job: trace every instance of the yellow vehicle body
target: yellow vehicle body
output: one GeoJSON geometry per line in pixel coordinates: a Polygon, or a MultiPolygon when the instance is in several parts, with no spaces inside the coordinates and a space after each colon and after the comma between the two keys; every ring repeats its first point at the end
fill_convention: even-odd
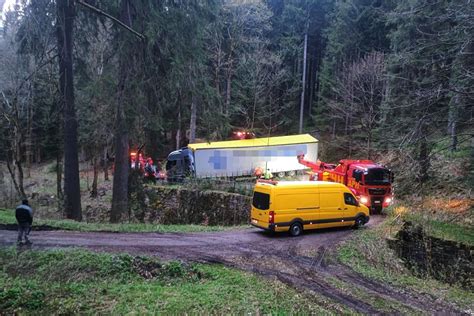
{"type": "Polygon", "coordinates": [[[255,185],[251,213],[251,225],[270,231],[279,232],[289,231],[294,236],[298,235],[304,230],[333,227],[350,226],[360,227],[369,221],[369,208],[359,203],[350,190],[344,184],[320,181],[291,181],[287,182],[263,183],[259,182],[255,185]]]}

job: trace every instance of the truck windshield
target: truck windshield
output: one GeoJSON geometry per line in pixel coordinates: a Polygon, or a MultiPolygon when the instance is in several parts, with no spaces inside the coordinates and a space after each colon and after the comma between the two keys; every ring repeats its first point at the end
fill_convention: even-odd
{"type": "Polygon", "coordinates": [[[168,160],[166,164],[166,170],[168,171],[176,166],[177,162],[176,160],[168,160]]]}
{"type": "Polygon", "coordinates": [[[373,169],[369,169],[367,174],[365,174],[365,184],[372,185],[387,185],[391,183],[390,178],[390,171],[386,169],[382,168],[371,168],[373,169]]]}

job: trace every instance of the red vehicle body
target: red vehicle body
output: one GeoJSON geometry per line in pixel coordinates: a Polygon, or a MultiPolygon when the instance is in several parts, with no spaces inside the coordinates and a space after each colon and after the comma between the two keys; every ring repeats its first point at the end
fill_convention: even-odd
{"type": "Polygon", "coordinates": [[[347,186],[359,200],[359,202],[367,206],[373,212],[379,212],[385,207],[389,206],[393,201],[393,194],[392,185],[393,175],[391,171],[385,167],[370,160],[347,160],[349,159],[340,160],[339,164],[328,164],[320,161],[314,162],[304,160],[304,156],[298,156],[298,162],[312,169],[311,180],[328,181],[341,183],[347,186]]]}
{"type": "Polygon", "coordinates": [[[144,178],[149,179],[162,180],[166,179],[166,172],[162,170],[158,170],[151,157],[144,157],[142,153],[133,152],[130,152],[130,167],[133,169],[139,169],[144,176],[144,178]],[[148,165],[152,166],[152,168],[149,168],[148,165]]]}

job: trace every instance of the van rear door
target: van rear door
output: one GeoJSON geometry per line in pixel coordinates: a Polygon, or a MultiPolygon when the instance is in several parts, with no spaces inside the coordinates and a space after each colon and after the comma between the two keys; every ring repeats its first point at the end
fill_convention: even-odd
{"type": "Polygon", "coordinates": [[[270,191],[263,190],[259,191],[255,190],[253,194],[252,204],[251,217],[251,224],[264,228],[269,228],[269,222],[270,200],[270,191]]]}

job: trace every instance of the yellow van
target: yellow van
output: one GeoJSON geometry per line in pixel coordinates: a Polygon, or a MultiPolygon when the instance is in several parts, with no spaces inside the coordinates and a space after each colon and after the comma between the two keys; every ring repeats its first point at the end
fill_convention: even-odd
{"type": "Polygon", "coordinates": [[[303,230],[333,227],[350,226],[357,228],[369,222],[369,208],[359,203],[350,190],[344,184],[320,181],[289,181],[287,182],[258,182],[254,189],[251,214],[251,224],[262,229],[277,232],[289,231],[292,236],[299,236],[303,230]]]}

